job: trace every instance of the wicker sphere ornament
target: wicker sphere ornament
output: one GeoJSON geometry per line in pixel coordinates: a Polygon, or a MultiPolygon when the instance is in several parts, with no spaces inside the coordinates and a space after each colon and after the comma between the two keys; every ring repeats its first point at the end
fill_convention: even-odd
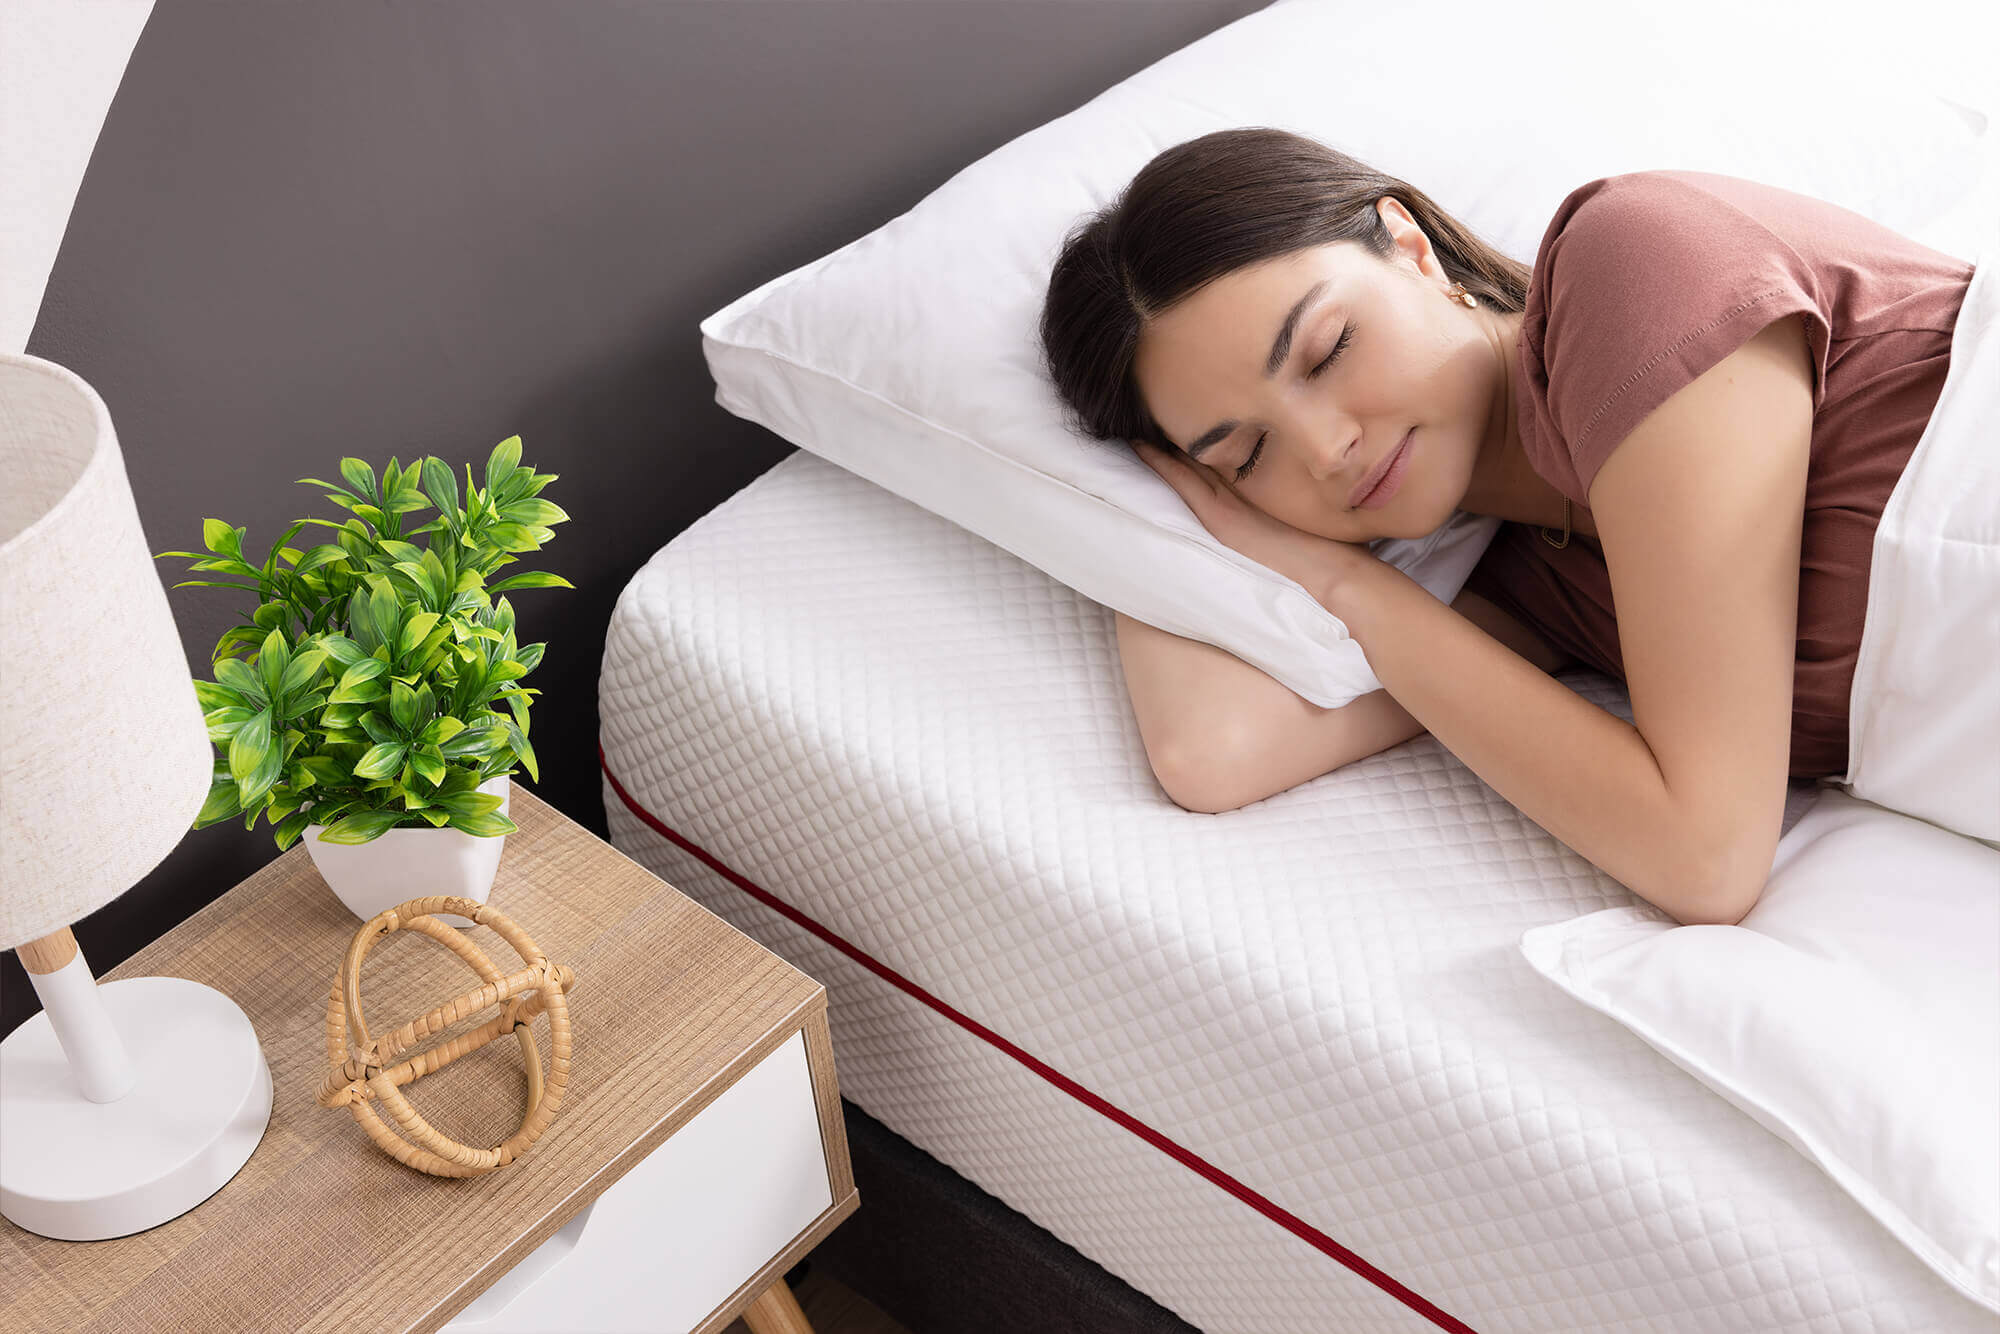
{"type": "Polygon", "coordinates": [[[330,1070],[316,1097],[322,1107],[347,1106],[378,1146],[406,1165],[441,1177],[473,1177],[503,1166],[526,1152],[545,1130],[562,1103],[570,1068],[571,1028],[566,996],[577,980],[569,967],[552,963],[527,934],[496,908],[462,896],[428,896],[408,900],[369,919],[355,934],[330,995],[325,1027],[330,1070]],[[512,1030],[526,1062],[528,1105],[518,1130],[495,1148],[473,1148],[448,1138],[429,1125],[404,1096],[401,1088],[512,1030]],[[444,944],[469,965],[485,984],[372,1041],[359,1003],[360,970],[369,951],[388,934],[405,929],[417,930],[444,944]],[[450,911],[493,928],[514,948],[526,967],[506,976],[460,930],[428,914],[450,911]],[[505,1007],[492,1021],[435,1049],[397,1060],[411,1044],[495,1003],[505,1007]],[[552,1047],[550,1071],[545,1084],[531,1023],[545,1009],[549,1017],[552,1047]],[[398,1135],[376,1110],[378,1100],[415,1145],[398,1135]]]}

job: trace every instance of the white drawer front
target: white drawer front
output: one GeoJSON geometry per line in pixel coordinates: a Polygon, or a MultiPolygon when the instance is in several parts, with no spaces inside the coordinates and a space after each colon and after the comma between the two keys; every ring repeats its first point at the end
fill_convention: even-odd
{"type": "Polygon", "coordinates": [[[443,1328],[474,1334],[686,1334],[833,1204],[802,1032],[781,1044],[443,1328]]]}

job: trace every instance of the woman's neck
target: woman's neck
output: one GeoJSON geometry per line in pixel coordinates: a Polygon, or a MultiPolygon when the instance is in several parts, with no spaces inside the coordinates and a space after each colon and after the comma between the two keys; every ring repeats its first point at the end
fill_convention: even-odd
{"type": "MultiPolygon", "coordinates": [[[[1561,531],[1564,521],[1564,496],[1534,470],[1525,453],[1520,433],[1514,374],[1522,314],[1502,311],[1489,322],[1487,332],[1497,379],[1494,408],[1461,508],[1465,512],[1494,516],[1507,521],[1545,526],[1561,531]]],[[[1595,538],[1597,533],[1592,515],[1585,505],[1571,504],[1571,531],[1595,538]]]]}

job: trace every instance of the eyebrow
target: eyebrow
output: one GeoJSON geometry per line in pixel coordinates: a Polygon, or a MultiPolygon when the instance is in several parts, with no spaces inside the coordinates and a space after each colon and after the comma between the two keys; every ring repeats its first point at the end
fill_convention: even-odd
{"type": "MultiPolygon", "coordinates": [[[[1264,378],[1273,378],[1289,357],[1296,328],[1306,308],[1329,284],[1330,280],[1324,278],[1310,286],[1288,312],[1275,338],[1263,372],[1264,378]]],[[[1216,424],[1184,449],[1189,457],[1198,459],[1202,453],[1237,429],[1242,423],[1234,418],[1216,424]]]]}

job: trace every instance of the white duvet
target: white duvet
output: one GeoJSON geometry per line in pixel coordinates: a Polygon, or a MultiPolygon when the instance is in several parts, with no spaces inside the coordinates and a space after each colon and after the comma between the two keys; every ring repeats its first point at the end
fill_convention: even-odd
{"type": "Polygon", "coordinates": [[[1850,701],[1850,766],[1841,783],[1851,794],[1991,844],[2000,839],[2000,283],[1992,273],[2000,248],[1989,248],[1978,262],[1954,330],[1948,377],[1922,438],[1888,500],[1874,541],[1867,611],[1850,701]]]}

